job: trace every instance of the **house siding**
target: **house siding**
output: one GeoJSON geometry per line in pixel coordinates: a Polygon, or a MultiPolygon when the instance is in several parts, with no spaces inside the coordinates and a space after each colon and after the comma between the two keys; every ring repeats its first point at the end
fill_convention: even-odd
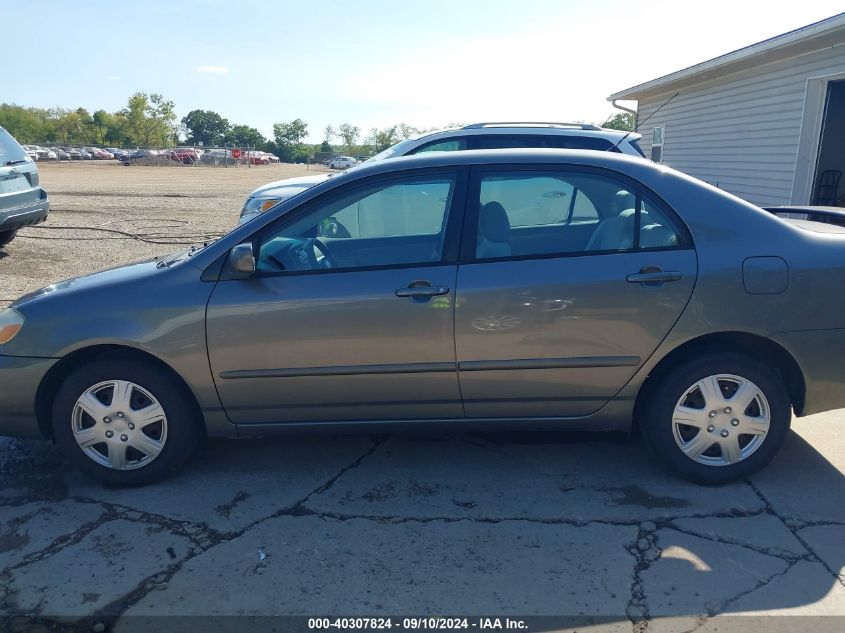
{"type": "Polygon", "coordinates": [[[721,188],[758,205],[778,205],[791,203],[808,78],[845,72],[845,43],[708,81],[684,89],[652,118],[648,119],[675,91],[640,99],[638,109],[639,131],[643,136],[640,144],[646,155],[650,157],[653,127],[665,125],[663,163],[721,188]]]}

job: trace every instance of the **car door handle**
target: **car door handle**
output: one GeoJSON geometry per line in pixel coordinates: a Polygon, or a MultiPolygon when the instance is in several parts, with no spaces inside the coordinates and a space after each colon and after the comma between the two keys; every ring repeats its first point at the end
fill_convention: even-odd
{"type": "Polygon", "coordinates": [[[450,290],[449,286],[439,285],[435,286],[429,285],[420,285],[416,286],[412,285],[408,287],[397,289],[395,293],[397,297],[430,297],[448,294],[450,290]]]}
{"type": "Polygon", "coordinates": [[[659,284],[680,281],[683,277],[682,273],[675,271],[667,271],[657,270],[659,271],[640,272],[635,274],[631,274],[626,277],[626,281],[630,283],[653,284],[659,284]]]}

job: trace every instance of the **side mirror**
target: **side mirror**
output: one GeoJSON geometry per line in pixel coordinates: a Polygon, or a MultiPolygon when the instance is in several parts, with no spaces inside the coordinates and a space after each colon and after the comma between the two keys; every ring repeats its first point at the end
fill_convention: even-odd
{"type": "Polygon", "coordinates": [[[229,255],[229,268],[231,272],[236,274],[237,277],[247,277],[254,274],[256,265],[252,243],[241,243],[232,248],[229,255]]]}

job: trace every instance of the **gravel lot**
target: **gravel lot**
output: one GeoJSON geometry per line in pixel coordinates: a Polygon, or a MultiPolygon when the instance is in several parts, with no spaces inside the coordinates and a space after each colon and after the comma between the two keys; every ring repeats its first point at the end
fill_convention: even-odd
{"type": "MultiPolygon", "coordinates": [[[[512,433],[491,435],[322,437],[207,442],[183,471],[159,485],[132,490],[102,488],[69,469],[49,443],[0,439],[0,617],[10,630],[150,631],[157,630],[263,630],[261,620],[165,621],[160,616],[229,615],[409,615],[571,616],[570,627],[591,631],[845,631],[845,410],[797,420],[783,452],[766,470],[749,480],[720,488],[696,487],[668,476],[637,441],[614,435],[512,433]]],[[[221,232],[234,225],[245,194],[260,183],[305,172],[304,167],[276,166],[245,169],[122,167],[110,163],[45,165],[41,174],[54,206],[47,226],[94,226],[175,235],[221,232]]],[[[3,300],[63,278],[174,249],[79,229],[30,229],[0,255],[3,300]]]]}
{"type": "MultiPolygon", "coordinates": [[[[20,230],[17,240],[4,249],[0,249],[0,306],[22,294],[62,279],[122,263],[178,250],[178,245],[152,244],[105,232],[86,230],[82,226],[115,229],[132,233],[154,234],[153,241],[191,243],[206,235],[218,235],[234,227],[245,198],[254,188],[267,182],[309,173],[304,165],[277,165],[233,168],[192,166],[152,167],[139,166],[125,167],[116,162],[39,163],[42,184],[51,197],[51,210],[47,224],[20,230]],[[71,229],[56,229],[61,226],[80,227],[71,229]]],[[[310,170],[326,170],[311,165],[310,170]]]]}

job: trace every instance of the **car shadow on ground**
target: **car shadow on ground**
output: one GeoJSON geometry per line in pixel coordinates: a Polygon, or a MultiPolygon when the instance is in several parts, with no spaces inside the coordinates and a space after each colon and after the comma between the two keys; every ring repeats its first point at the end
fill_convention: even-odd
{"type": "Polygon", "coordinates": [[[215,578],[239,577],[243,593],[254,596],[254,614],[331,612],[331,605],[345,604],[348,612],[373,614],[373,604],[358,600],[367,591],[377,592],[393,613],[565,614],[622,621],[664,617],[700,618],[722,614],[803,609],[839,599],[827,612],[845,614],[842,581],[845,483],[842,472],[799,435],[792,432],[780,456],[752,480],[710,489],[679,480],[659,466],[638,440],[616,434],[500,432],[450,435],[324,436],[206,442],[189,464],[168,480],[138,489],[107,489],[70,470],[48,443],[7,440],[0,461],[0,493],[5,500],[71,500],[102,503],[117,510],[201,526],[208,534],[203,565],[186,564],[170,583],[179,603],[161,603],[167,594],[155,595],[160,612],[201,613],[208,595],[215,595],[215,578]],[[230,562],[222,553],[253,535],[279,562],[270,577],[254,578],[253,563],[230,562]],[[347,568],[348,580],[339,588],[330,572],[296,557],[310,542],[318,532],[321,557],[347,568]],[[358,564],[365,559],[379,572],[363,573],[358,564]],[[302,596],[302,582],[319,589],[302,596]],[[503,599],[511,591],[519,600],[503,599]]]}

